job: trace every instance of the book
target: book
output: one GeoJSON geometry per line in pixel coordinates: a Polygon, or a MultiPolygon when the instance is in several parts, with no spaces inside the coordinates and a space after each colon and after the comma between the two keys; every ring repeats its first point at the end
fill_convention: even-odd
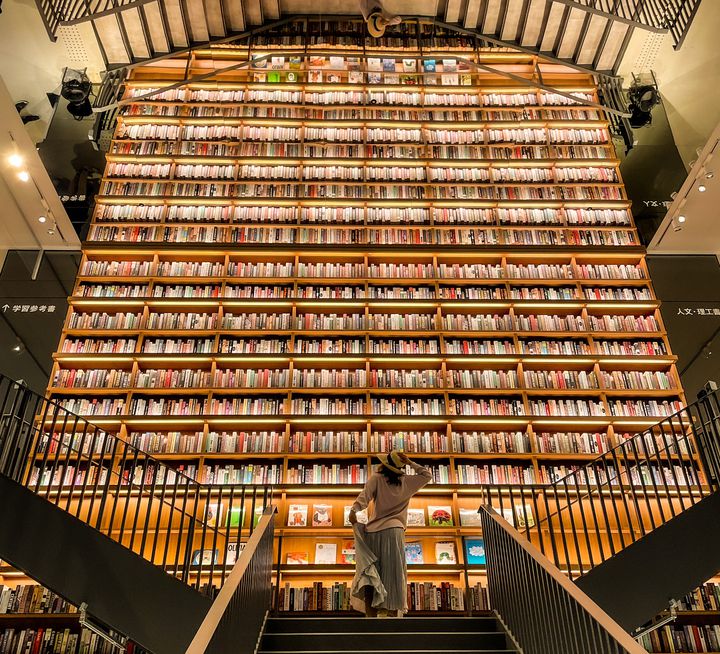
{"type": "Polygon", "coordinates": [[[223,508],[223,503],[210,503],[207,505],[206,522],[207,526],[214,527],[218,525],[220,520],[222,516],[223,508]]]}
{"type": "Polygon", "coordinates": [[[400,75],[395,73],[386,73],[385,76],[384,83],[390,85],[395,85],[400,83],[400,75]]]}
{"type": "Polygon", "coordinates": [[[257,525],[262,517],[264,511],[264,507],[256,507],[254,512],[253,523],[253,527],[257,526],[257,525]]]}
{"type": "Polygon", "coordinates": [[[327,81],[330,83],[340,83],[341,81],[341,76],[337,73],[332,73],[332,72],[327,74],[327,81]]]}
{"type": "Polygon", "coordinates": [[[443,73],[441,76],[441,81],[442,85],[447,86],[455,86],[459,85],[459,75],[455,73],[443,73]]]}
{"type": "MultiPolygon", "coordinates": [[[[349,514],[352,507],[350,506],[345,506],[343,510],[343,526],[347,527],[352,526],[349,520],[349,514]]],[[[367,524],[368,518],[367,509],[357,512],[356,515],[358,522],[362,524],[367,524]]]]}
{"type": "Polygon", "coordinates": [[[253,81],[256,82],[266,82],[267,77],[266,73],[256,72],[254,73],[253,74],[253,81]]]}
{"type": "Polygon", "coordinates": [[[486,565],[486,560],[484,544],[484,539],[465,539],[466,562],[469,564],[474,565],[486,565]]]}
{"type": "Polygon", "coordinates": [[[288,71],[286,74],[286,81],[292,83],[294,83],[298,81],[298,76],[296,72],[294,71],[288,71]]]}
{"type": "Polygon", "coordinates": [[[360,71],[361,67],[360,58],[358,57],[347,57],[347,71],[360,71]]]}
{"type": "Polygon", "coordinates": [[[332,565],[336,564],[337,558],[337,543],[318,542],[315,547],[315,558],[314,563],[317,564],[332,565]]]}
{"type": "Polygon", "coordinates": [[[285,60],[285,56],[272,56],[271,61],[271,68],[274,69],[279,70],[284,68],[285,60]]]}
{"type": "Polygon", "coordinates": [[[367,67],[368,71],[382,71],[383,70],[381,59],[372,57],[367,58],[367,67]]]}
{"type": "Polygon", "coordinates": [[[424,71],[427,73],[432,73],[436,72],[436,61],[433,59],[426,59],[423,63],[424,71]]]}
{"type": "Polygon", "coordinates": [[[209,565],[217,563],[219,552],[217,549],[202,549],[204,550],[196,549],[192,554],[191,565],[209,565]]]}
{"type": "Polygon", "coordinates": [[[425,513],[424,509],[410,508],[409,507],[407,517],[407,526],[425,526],[425,513]]]}
{"type": "Polygon", "coordinates": [[[227,545],[226,564],[229,565],[234,565],[237,561],[238,556],[241,554],[245,547],[246,543],[231,543],[227,545]]]}
{"type": "Polygon", "coordinates": [[[313,55],[315,56],[310,56],[309,61],[309,67],[314,68],[324,68],[327,64],[327,59],[323,56],[313,55]]]}
{"type": "Polygon", "coordinates": [[[370,72],[368,74],[368,84],[381,84],[382,82],[382,77],[380,73],[376,73],[370,72]]]}
{"type": "Polygon", "coordinates": [[[508,508],[502,510],[502,514],[505,520],[506,520],[517,529],[526,529],[526,528],[535,526],[535,521],[531,505],[527,504],[522,505],[514,505],[512,509],[508,508]]]}
{"type": "Polygon", "coordinates": [[[313,504],[312,522],[312,526],[317,527],[327,526],[326,527],[332,526],[332,505],[326,504],[313,504]]]}
{"type": "Polygon", "coordinates": [[[480,515],[477,510],[473,509],[460,508],[459,510],[460,526],[475,526],[480,527],[481,525],[480,515]]]}
{"type": "Polygon", "coordinates": [[[345,540],[342,545],[341,554],[341,563],[346,564],[355,564],[356,560],[355,558],[356,554],[355,545],[354,540],[345,540]]]}
{"type": "Polygon", "coordinates": [[[358,71],[351,71],[348,75],[348,82],[352,84],[361,84],[363,80],[362,72],[358,71]]]}
{"type": "Polygon", "coordinates": [[[340,56],[329,56],[329,68],[337,70],[345,70],[345,61],[344,57],[340,56]]]}
{"type": "Polygon", "coordinates": [[[226,522],[226,526],[232,527],[236,527],[240,526],[244,524],[244,520],[245,510],[244,506],[235,506],[230,508],[228,512],[226,522]]]}
{"type": "Polygon", "coordinates": [[[453,59],[442,59],[443,72],[448,73],[454,73],[457,69],[457,61],[453,59]]]}
{"type": "Polygon", "coordinates": [[[453,521],[451,506],[432,506],[428,505],[427,509],[429,521],[429,526],[453,526],[453,521]]]}
{"type": "Polygon", "coordinates": [[[323,83],[323,75],[321,70],[309,70],[308,73],[308,83],[323,83]]]}
{"type": "Polygon", "coordinates": [[[415,72],[417,68],[417,61],[414,59],[402,59],[403,72],[415,72]]]}
{"type": "Polygon", "coordinates": [[[257,54],[252,54],[252,68],[263,69],[268,68],[268,60],[265,55],[257,54]]]}
{"type": "Polygon", "coordinates": [[[298,56],[291,56],[289,59],[289,66],[291,70],[297,70],[301,69],[302,65],[302,57],[298,56]]]}
{"type": "Polygon", "coordinates": [[[270,71],[267,75],[267,81],[270,83],[279,83],[281,80],[281,73],[280,73],[276,71],[270,71]]]}
{"type": "Polygon", "coordinates": [[[406,542],[405,547],[406,563],[409,565],[416,565],[424,563],[424,559],[422,543],[418,541],[414,541],[410,542],[406,542]]]}
{"type": "Polygon", "coordinates": [[[471,86],[472,84],[472,78],[471,74],[467,73],[463,73],[465,74],[460,75],[460,85],[465,86],[471,86]]]}
{"type": "Polygon", "coordinates": [[[297,552],[288,552],[286,556],[286,564],[291,565],[308,565],[308,553],[305,551],[301,551],[297,552]]]}
{"type": "Polygon", "coordinates": [[[395,68],[396,64],[394,59],[388,58],[382,58],[382,70],[385,72],[395,72],[395,68]]]}
{"type": "Polygon", "coordinates": [[[457,561],[454,542],[450,541],[441,541],[435,543],[435,548],[436,564],[456,564],[457,561]]]}
{"type": "Polygon", "coordinates": [[[303,527],[307,526],[308,505],[290,504],[288,512],[288,521],[287,525],[293,527],[303,527]]]}

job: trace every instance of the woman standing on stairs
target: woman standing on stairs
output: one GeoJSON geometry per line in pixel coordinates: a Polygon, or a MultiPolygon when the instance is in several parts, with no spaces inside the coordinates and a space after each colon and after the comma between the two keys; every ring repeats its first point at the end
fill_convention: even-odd
{"type": "Polygon", "coordinates": [[[431,470],[410,460],[404,453],[395,450],[386,455],[379,455],[381,464],[367,482],[351,508],[349,520],[353,526],[356,544],[356,571],[351,593],[354,598],[364,600],[365,613],[366,617],[376,617],[378,613],[399,616],[407,610],[407,576],[404,533],[406,528],[409,500],[432,479],[431,470]],[[366,526],[359,524],[356,513],[368,507],[372,500],[373,504],[372,516],[366,526]],[[404,466],[410,466],[415,474],[405,475],[404,466]]]}

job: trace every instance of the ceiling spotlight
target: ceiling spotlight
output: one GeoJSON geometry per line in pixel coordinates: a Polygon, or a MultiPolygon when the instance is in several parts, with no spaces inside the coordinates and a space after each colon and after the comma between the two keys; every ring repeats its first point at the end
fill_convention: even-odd
{"type": "Polygon", "coordinates": [[[47,233],[52,236],[53,235],[55,234],[55,230],[54,226],[49,228],[48,227],[47,233]]]}
{"type": "Polygon", "coordinates": [[[47,220],[46,216],[42,215],[38,217],[38,220],[41,224],[46,222],[47,220]]]}
{"type": "Polygon", "coordinates": [[[18,173],[18,178],[22,181],[27,183],[30,179],[30,175],[28,172],[23,170],[18,173]]]}
{"type": "Polygon", "coordinates": [[[698,191],[702,193],[706,192],[707,188],[705,185],[701,184],[698,187],[698,191]]]}
{"type": "Polygon", "coordinates": [[[682,231],[683,227],[681,226],[683,225],[677,224],[673,226],[673,231],[676,232],[682,231]]]}
{"type": "Polygon", "coordinates": [[[712,172],[707,172],[705,176],[706,179],[710,179],[714,178],[714,173],[712,172]]]}
{"type": "Polygon", "coordinates": [[[8,159],[8,163],[13,167],[17,168],[21,167],[24,161],[23,157],[17,153],[9,156],[8,159]]]}
{"type": "Polygon", "coordinates": [[[24,347],[22,341],[18,338],[15,345],[11,348],[13,352],[17,353],[21,353],[23,351],[24,347]]]}
{"type": "Polygon", "coordinates": [[[684,223],[686,220],[686,216],[682,215],[679,215],[678,218],[678,222],[680,223],[684,223]]]}

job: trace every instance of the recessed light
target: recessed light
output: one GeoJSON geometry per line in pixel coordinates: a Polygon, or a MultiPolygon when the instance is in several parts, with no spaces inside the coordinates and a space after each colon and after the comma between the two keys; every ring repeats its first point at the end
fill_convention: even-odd
{"type": "Polygon", "coordinates": [[[38,217],[38,221],[41,223],[45,223],[47,220],[46,216],[42,215],[38,217]]]}
{"type": "Polygon", "coordinates": [[[24,161],[23,157],[18,154],[13,154],[8,157],[8,162],[12,167],[18,168],[22,166],[24,161]]]}
{"type": "Polygon", "coordinates": [[[686,216],[682,215],[679,215],[678,218],[678,222],[680,223],[684,223],[686,220],[686,216]]]}
{"type": "Polygon", "coordinates": [[[22,345],[19,343],[12,347],[12,351],[19,353],[22,351],[22,345]]]}
{"type": "Polygon", "coordinates": [[[705,185],[701,184],[698,187],[698,191],[702,193],[704,193],[707,189],[707,187],[705,185]]]}
{"type": "Polygon", "coordinates": [[[18,178],[22,181],[27,183],[30,179],[30,174],[26,171],[20,171],[18,174],[18,178]]]}

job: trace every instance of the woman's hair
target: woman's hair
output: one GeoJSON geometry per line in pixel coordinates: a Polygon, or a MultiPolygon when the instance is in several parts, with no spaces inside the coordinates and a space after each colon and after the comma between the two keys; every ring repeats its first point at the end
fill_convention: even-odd
{"type": "Polygon", "coordinates": [[[388,483],[392,485],[400,485],[400,480],[403,474],[396,473],[389,469],[383,465],[379,465],[377,468],[377,472],[383,475],[388,483]]]}

